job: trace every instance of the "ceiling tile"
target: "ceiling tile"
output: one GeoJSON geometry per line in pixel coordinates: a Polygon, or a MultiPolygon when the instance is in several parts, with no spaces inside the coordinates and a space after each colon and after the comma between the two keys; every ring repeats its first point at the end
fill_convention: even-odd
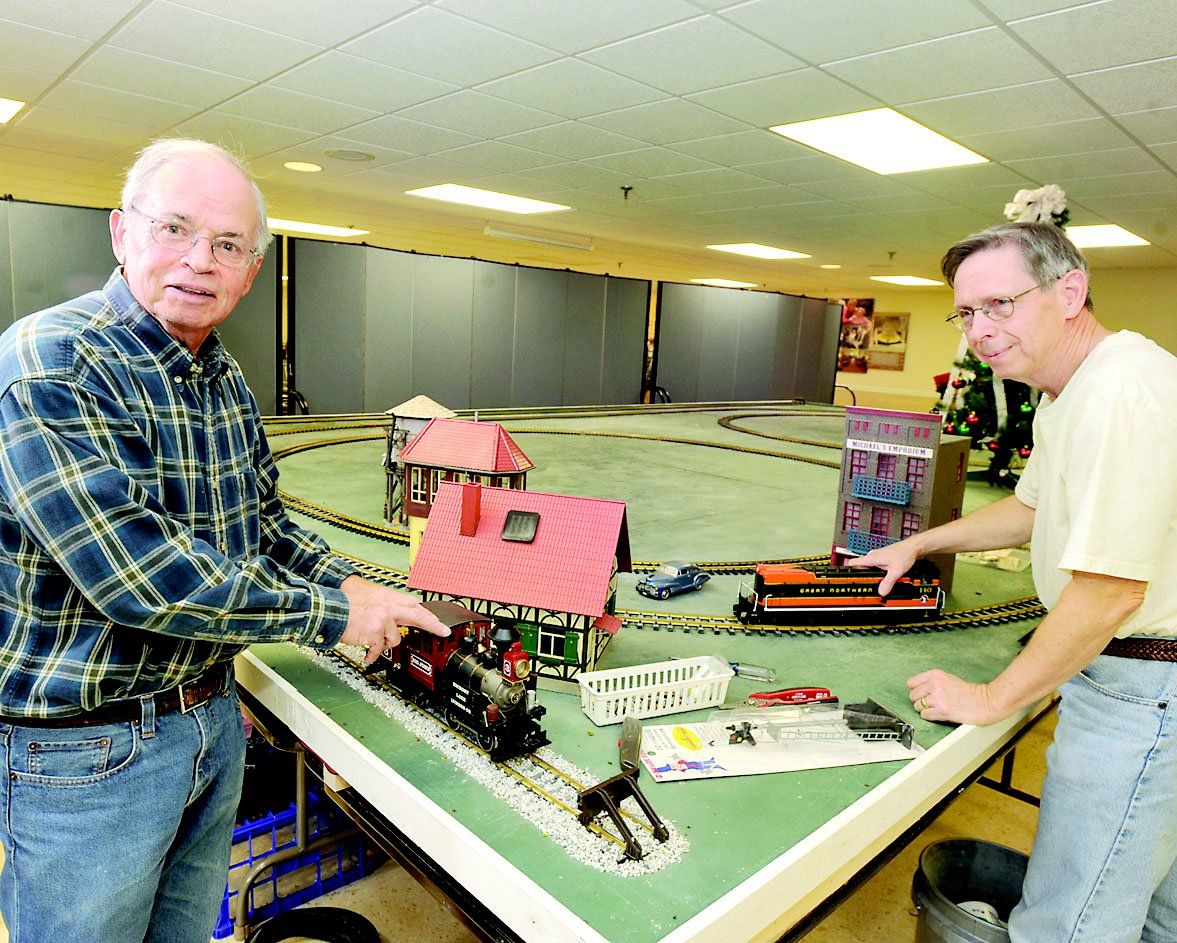
{"type": "Polygon", "coordinates": [[[1170,142],[1170,143],[1154,145],[1149,149],[1155,154],[1171,168],[1177,168],[1177,142],[1170,142]]]}
{"type": "Polygon", "coordinates": [[[584,163],[624,173],[640,179],[704,169],[711,169],[715,166],[708,162],[661,148],[650,147],[629,152],[588,159],[584,163]]]}
{"type": "Polygon", "coordinates": [[[1135,146],[1127,148],[1117,148],[1072,155],[1028,159],[1009,162],[1007,166],[1029,178],[1057,184],[1065,190],[1070,179],[1128,173],[1154,171],[1159,169],[1156,159],[1143,149],[1135,146]]]}
{"type": "MultiPolygon", "coordinates": [[[[17,117],[19,127],[51,133],[59,132],[63,127],[68,127],[71,135],[91,141],[114,143],[121,142],[121,147],[126,147],[128,142],[145,142],[169,129],[169,123],[161,121],[137,121],[133,114],[126,115],[133,120],[127,120],[44,106],[37,106],[17,117]]],[[[6,133],[4,140],[9,140],[6,133]]]]}
{"type": "Polygon", "coordinates": [[[150,89],[155,97],[202,108],[211,107],[252,85],[249,79],[212,72],[172,61],[152,57],[105,45],[95,50],[72,74],[71,78],[112,89],[135,92],[150,89]]]}
{"type": "Polygon", "coordinates": [[[1148,145],[1177,141],[1177,106],[1118,115],[1115,120],[1129,132],[1148,145]]]}
{"type": "Polygon", "coordinates": [[[662,197],[649,201],[659,205],[691,212],[701,212],[748,207],[756,208],[813,202],[815,198],[813,194],[783,185],[707,193],[702,192],[686,195],[662,197]]]}
{"type": "Polygon", "coordinates": [[[35,72],[0,64],[0,97],[27,102],[31,102],[40,95],[56,81],[57,77],[52,74],[35,72]]]}
{"type": "Polygon", "coordinates": [[[1074,63],[1081,62],[1086,70],[1122,65],[1167,56],[1173,53],[1173,37],[1177,32],[1177,5],[1170,0],[1108,0],[1102,3],[1092,3],[1011,24],[1011,29],[1062,71],[1074,71],[1074,63]]]}
{"type": "Polygon", "coordinates": [[[643,142],[580,122],[567,121],[558,124],[506,136],[501,140],[541,152],[571,159],[585,158],[638,149],[643,142]]]}
{"type": "Polygon", "coordinates": [[[1009,37],[994,27],[877,54],[829,64],[823,68],[856,86],[867,89],[890,104],[925,99],[930,88],[945,96],[1018,84],[1051,77],[1050,71],[1009,37]],[[998,68],[976,67],[988,63],[1000,63],[998,68]]]}
{"type": "Polygon", "coordinates": [[[775,125],[879,107],[879,100],[848,85],[839,79],[816,69],[810,68],[755,81],[710,90],[688,96],[689,100],[724,114],[763,128],[775,125]]]}
{"type": "Polygon", "coordinates": [[[1177,87],[1177,56],[1149,63],[1072,76],[1071,81],[1107,112],[1116,114],[1162,108],[1174,104],[1177,87]]]}
{"type": "Polygon", "coordinates": [[[1013,191],[1029,182],[1025,176],[1010,168],[996,163],[985,164],[935,169],[904,174],[901,180],[914,188],[928,192],[952,196],[958,193],[994,186],[1011,187],[1011,200],[1013,191]]]}
{"type": "Polygon", "coordinates": [[[331,101],[264,84],[242,94],[221,106],[219,110],[247,118],[260,120],[321,134],[335,132],[378,116],[377,112],[331,101]]]}
{"type": "Polygon", "coordinates": [[[399,115],[436,126],[460,131],[484,138],[495,138],[517,132],[530,130],[559,123],[561,119],[547,113],[471,90],[463,90],[433,101],[402,110],[399,115]]]}
{"type": "Polygon", "coordinates": [[[294,145],[314,137],[308,132],[244,118],[218,111],[210,111],[199,115],[179,126],[178,131],[187,136],[202,138],[222,145],[251,158],[294,145]]]}
{"type": "Polygon", "coordinates": [[[532,0],[438,0],[435,5],[441,8],[530,41],[571,54],[630,37],[649,30],[698,15],[698,9],[680,0],[598,0],[591,3],[537,3],[532,0]]]}
{"type": "Polygon", "coordinates": [[[16,124],[0,129],[0,142],[7,146],[86,158],[92,162],[103,161],[126,149],[128,142],[97,142],[64,131],[71,126],[66,122],[57,128],[48,131],[16,124]]]}
{"type": "Polygon", "coordinates": [[[1062,80],[1051,80],[900,106],[902,112],[931,128],[950,137],[1039,126],[1047,118],[1053,123],[1095,117],[1099,112],[1062,80]]]}
{"type": "Polygon", "coordinates": [[[455,161],[484,174],[530,169],[555,163],[555,159],[549,156],[501,142],[492,140],[483,141],[446,151],[436,156],[442,159],[455,161]]]}
{"type": "Polygon", "coordinates": [[[992,24],[989,18],[967,4],[946,3],[941,0],[824,0],[820,3],[793,3],[784,11],[779,0],[753,0],[724,10],[721,16],[810,62],[826,62],[879,51],[916,42],[939,38],[992,24]]]}
{"type": "Polygon", "coordinates": [[[651,144],[667,144],[746,129],[745,124],[683,100],[675,98],[606,113],[586,119],[587,123],[636,138],[651,144]]]}
{"type": "Polygon", "coordinates": [[[673,150],[726,166],[735,166],[811,156],[812,151],[766,130],[759,129],[676,143],[669,146],[673,150]]]}
{"type": "Polygon", "coordinates": [[[670,174],[663,177],[666,182],[682,188],[687,192],[696,194],[724,192],[746,189],[764,188],[766,179],[737,170],[726,168],[714,168],[712,169],[670,174]]]}
{"type": "Polygon", "coordinates": [[[700,17],[585,53],[582,58],[620,74],[677,94],[686,94],[704,89],[762,77],[795,69],[804,64],[800,60],[715,17],[700,17]],[[706,70],[698,67],[702,62],[708,63],[706,70]]]}
{"type": "Polygon", "coordinates": [[[83,39],[25,25],[0,18],[0,62],[35,64],[38,71],[53,72],[63,72],[75,63],[77,59],[89,49],[91,44],[83,39]]]}
{"type": "Polygon", "coordinates": [[[628,106],[666,98],[665,93],[606,71],[576,59],[562,59],[516,75],[480,86],[480,90],[500,98],[526,105],[570,119],[578,119],[628,106]]]}
{"type": "Polygon", "coordinates": [[[384,116],[350,128],[344,136],[351,140],[375,144],[421,155],[476,142],[475,136],[456,131],[439,128],[396,116],[384,116]]]}
{"type": "Polygon", "coordinates": [[[1065,154],[1127,146],[1132,142],[1111,120],[1103,118],[1095,118],[1054,124],[1045,124],[1038,127],[974,135],[961,135],[958,142],[994,160],[1000,161],[1065,154]]]}
{"type": "Polygon", "coordinates": [[[821,198],[849,201],[873,197],[902,196],[913,198],[917,195],[913,189],[895,176],[872,175],[868,177],[822,181],[798,182],[801,188],[821,198]]]}
{"type": "Polygon", "coordinates": [[[369,30],[419,5],[415,0],[349,0],[343,3],[332,3],[328,12],[321,0],[178,0],[173,1],[182,5],[257,28],[324,46],[331,46],[369,30]]]}
{"type": "Polygon", "coordinates": [[[393,63],[407,71],[464,86],[476,84],[532,67],[556,58],[557,54],[549,49],[511,36],[432,7],[425,7],[414,11],[393,23],[343,46],[343,51],[381,63],[393,63]]]}
{"type": "Polygon", "coordinates": [[[997,16],[1006,22],[1070,8],[1092,2],[1092,0],[985,0],[985,6],[997,16]]]}
{"type": "Polygon", "coordinates": [[[1177,176],[1170,171],[1158,170],[1154,171],[1107,176],[1072,179],[1066,188],[1069,194],[1083,203],[1093,198],[1131,194],[1149,194],[1164,193],[1177,195],[1177,176]]]}
{"type": "Polygon", "coordinates": [[[318,52],[322,47],[247,26],[174,4],[165,0],[157,0],[109,39],[112,46],[150,55],[162,55],[181,63],[225,74],[260,80],[290,67],[318,52]],[[200,42],[179,42],[176,37],[199,36],[200,42]]]}
{"type": "Polygon", "coordinates": [[[68,79],[46,94],[37,108],[47,107],[66,113],[74,113],[87,120],[112,120],[149,128],[167,128],[194,115],[198,111],[195,107],[123,91],[109,89],[68,79]]]}
{"type": "Polygon", "coordinates": [[[97,3],[92,0],[54,0],[50,3],[43,0],[4,0],[2,9],[4,16],[29,26],[36,27],[90,40],[98,40],[125,16],[140,5],[140,0],[107,0],[97,3]]]}
{"type": "Polygon", "coordinates": [[[271,80],[269,84],[356,106],[387,113],[449,93],[456,89],[456,85],[418,75],[355,56],[333,51],[319,56],[271,80]]]}

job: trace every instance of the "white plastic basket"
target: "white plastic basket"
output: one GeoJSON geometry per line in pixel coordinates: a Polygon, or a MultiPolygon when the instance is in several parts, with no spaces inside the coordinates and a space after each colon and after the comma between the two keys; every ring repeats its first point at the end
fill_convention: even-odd
{"type": "Polygon", "coordinates": [[[723,703],[733,671],[727,662],[715,656],[695,657],[615,669],[586,672],[579,675],[582,711],[597,725],[619,723],[627,716],[646,718],[716,706],[723,703]]]}

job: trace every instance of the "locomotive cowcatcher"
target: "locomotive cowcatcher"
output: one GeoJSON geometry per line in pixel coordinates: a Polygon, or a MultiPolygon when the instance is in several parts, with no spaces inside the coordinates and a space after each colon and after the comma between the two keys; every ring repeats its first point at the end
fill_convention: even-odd
{"type": "Polygon", "coordinates": [[[468,734],[496,761],[529,753],[550,742],[539,721],[546,709],[536,703],[536,680],[513,619],[490,619],[449,600],[434,600],[422,604],[452,630],[450,636],[441,638],[413,627],[401,627],[405,635],[400,645],[378,658],[365,673],[381,672],[402,695],[442,718],[447,724],[468,734]]]}
{"type": "Polygon", "coordinates": [[[733,611],[736,617],[745,624],[762,622],[804,624],[890,622],[913,621],[937,617],[941,613],[945,595],[940,585],[938,569],[926,561],[921,561],[900,579],[885,598],[879,595],[878,587],[886,573],[882,568],[817,565],[757,564],[753,584],[742,583],[733,611]]]}

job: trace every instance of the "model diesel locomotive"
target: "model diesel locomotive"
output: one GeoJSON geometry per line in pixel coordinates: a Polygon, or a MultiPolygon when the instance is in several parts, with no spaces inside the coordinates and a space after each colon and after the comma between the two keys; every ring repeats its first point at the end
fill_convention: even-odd
{"type": "Polygon", "coordinates": [[[546,709],[536,703],[536,682],[529,657],[522,648],[514,621],[482,616],[449,600],[433,600],[423,605],[451,629],[451,635],[443,639],[410,626],[400,645],[380,657],[367,669],[368,673],[384,672],[387,679],[402,695],[442,718],[447,724],[468,733],[496,762],[534,751],[550,742],[539,723],[546,709]]]}
{"type": "Polygon", "coordinates": [[[942,611],[944,596],[936,567],[922,561],[907,574],[900,578],[886,597],[880,597],[878,587],[886,572],[882,568],[815,565],[758,564],[753,583],[742,583],[738,600],[733,607],[734,615],[743,623],[785,623],[808,624],[895,622],[935,618],[942,611]]]}

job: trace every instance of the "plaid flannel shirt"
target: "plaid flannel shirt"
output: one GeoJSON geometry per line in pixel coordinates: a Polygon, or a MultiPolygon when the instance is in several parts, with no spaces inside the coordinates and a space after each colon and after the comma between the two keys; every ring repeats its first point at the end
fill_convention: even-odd
{"type": "Polygon", "coordinates": [[[0,336],[0,715],[61,718],[115,699],[138,697],[189,680],[256,641],[295,641],[326,648],[339,641],[349,608],[339,584],[354,571],[316,537],[291,523],[276,493],[277,472],[254,400],[235,361],[212,334],[196,358],[137,303],[117,269],[102,290],[22,319],[0,336]]]}

